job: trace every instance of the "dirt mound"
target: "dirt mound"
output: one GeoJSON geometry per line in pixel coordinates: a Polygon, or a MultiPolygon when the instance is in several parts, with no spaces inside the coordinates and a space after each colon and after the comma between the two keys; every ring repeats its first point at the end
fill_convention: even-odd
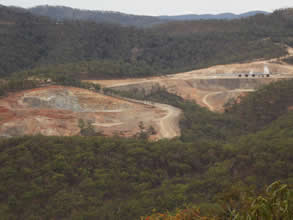
{"type": "Polygon", "coordinates": [[[157,133],[151,137],[152,139],[167,138],[171,138],[180,135],[180,131],[178,131],[178,123],[174,125],[176,132],[171,134],[164,132],[164,119],[169,116],[169,111],[162,107],[138,102],[124,100],[95,93],[88,90],[70,87],[54,86],[49,87],[34,89],[12,94],[7,97],[0,100],[0,136],[11,137],[11,136],[34,135],[38,134],[60,136],[68,136],[79,135],[82,129],[81,124],[91,126],[94,130],[107,136],[115,135],[128,136],[132,136],[141,131],[140,124],[146,129],[153,127],[157,133]]]}

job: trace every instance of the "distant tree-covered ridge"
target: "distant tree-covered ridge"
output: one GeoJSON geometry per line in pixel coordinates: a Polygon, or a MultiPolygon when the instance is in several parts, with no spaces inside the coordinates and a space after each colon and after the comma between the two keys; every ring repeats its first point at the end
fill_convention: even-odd
{"type": "Polygon", "coordinates": [[[32,69],[47,68],[53,69],[55,65],[65,65],[65,74],[74,65],[76,70],[75,74],[79,77],[88,76],[86,73],[95,78],[102,78],[106,75],[112,77],[135,77],[180,72],[221,64],[250,61],[255,59],[277,57],[286,54],[285,45],[293,46],[292,35],[293,37],[291,14],[290,10],[277,11],[269,15],[258,15],[245,19],[226,21],[202,21],[170,23],[147,29],[138,29],[131,27],[123,27],[111,24],[100,24],[84,21],[66,21],[59,23],[48,18],[35,16],[19,9],[0,7],[0,28],[1,32],[0,39],[0,77],[8,76],[15,72],[32,69]],[[87,69],[83,68],[85,63],[89,65],[87,69]],[[80,63],[81,67],[76,64],[80,63]]]}
{"type": "Polygon", "coordinates": [[[106,23],[119,24],[125,26],[148,27],[159,24],[164,23],[171,21],[182,20],[223,19],[236,19],[248,17],[253,16],[257,14],[268,14],[267,12],[261,11],[253,11],[237,15],[232,13],[225,13],[214,15],[210,14],[198,15],[193,14],[177,16],[143,16],[127,14],[118,12],[106,11],[81,10],[68,7],[60,6],[54,6],[45,5],[41,6],[36,6],[27,10],[36,15],[42,16],[46,16],[61,22],[65,20],[78,20],[91,21],[99,23],[106,23]]]}
{"type": "Polygon", "coordinates": [[[46,16],[58,21],[58,22],[62,22],[65,20],[75,20],[90,21],[98,23],[103,23],[118,24],[124,26],[149,27],[156,24],[162,23],[167,21],[162,20],[158,17],[150,16],[143,16],[127,14],[118,12],[106,11],[81,10],[63,6],[54,6],[42,5],[44,6],[39,6],[28,9],[28,11],[35,15],[40,16],[46,16]]]}

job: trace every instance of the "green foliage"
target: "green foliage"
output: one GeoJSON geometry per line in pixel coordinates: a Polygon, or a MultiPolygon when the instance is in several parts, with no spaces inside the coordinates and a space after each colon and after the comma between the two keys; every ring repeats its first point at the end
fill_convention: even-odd
{"type": "MultiPolygon", "coordinates": [[[[177,209],[174,214],[170,213],[155,213],[151,216],[140,218],[143,220],[183,220],[181,219],[190,220],[218,220],[222,219],[231,220],[273,220],[278,219],[287,220],[291,220],[293,216],[293,209],[292,205],[293,199],[293,190],[286,184],[282,184],[278,181],[279,182],[275,182],[268,187],[265,194],[256,197],[255,194],[250,198],[241,198],[242,205],[239,207],[239,211],[228,208],[224,210],[225,214],[221,214],[217,216],[204,216],[200,214],[200,208],[188,208],[183,210],[177,209]],[[246,207],[245,203],[248,203],[246,207]]],[[[226,198],[232,200],[234,199],[233,196],[226,198]]]]}
{"type": "Polygon", "coordinates": [[[179,72],[206,67],[217,64],[240,62],[261,58],[278,57],[287,53],[283,44],[292,45],[292,21],[279,14],[256,16],[246,19],[241,19],[233,21],[215,21],[179,22],[145,30],[108,24],[97,24],[92,22],[74,21],[66,21],[60,24],[41,17],[34,16],[19,10],[15,10],[1,6],[0,10],[5,24],[1,24],[0,47],[0,76],[8,76],[15,72],[32,69],[33,72],[42,69],[48,71],[66,73],[71,72],[77,78],[134,77],[146,76],[179,72]]]}
{"type": "Polygon", "coordinates": [[[67,75],[62,75],[46,74],[45,76],[29,77],[25,77],[28,75],[18,75],[11,77],[0,83],[0,96],[2,96],[6,95],[10,92],[15,92],[24,90],[31,89],[43,86],[54,85],[59,84],[57,85],[72,86],[92,90],[99,93],[101,88],[99,84],[88,83],[82,82],[79,80],[67,75]]]}
{"type": "Polygon", "coordinates": [[[0,84],[0,96],[4,96],[5,95],[9,92],[14,92],[22,90],[30,89],[35,88],[40,86],[42,84],[38,81],[34,80],[22,79],[12,78],[12,79],[4,81],[4,82],[0,84]]]}
{"type": "Polygon", "coordinates": [[[79,122],[78,122],[80,130],[80,134],[83,136],[96,136],[98,135],[95,131],[91,121],[84,122],[84,120],[80,119],[79,118],[79,122]]]}
{"type": "Polygon", "coordinates": [[[52,75],[56,77],[59,75],[63,77],[68,76],[77,79],[85,79],[108,78],[112,78],[139,77],[137,76],[143,77],[158,74],[158,70],[142,62],[133,63],[121,60],[120,61],[107,59],[109,60],[101,60],[83,61],[72,63],[60,64],[50,65],[38,67],[28,70],[20,71],[13,74],[13,75],[18,76],[33,76],[52,75]]]}
{"type": "Polygon", "coordinates": [[[234,216],[234,219],[239,220],[251,219],[252,220],[263,219],[272,220],[277,219],[288,220],[292,219],[293,215],[293,193],[292,189],[290,189],[288,185],[279,183],[281,182],[276,182],[269,186],[266,190],[266,194],[263,196],[259,196],[253,200],[248,210],[242,210],[242,214],[238,213],[234,216]]]}
{"type": "Polygon", "coordinates": [[[101,88],[99,84],[89,83],[83,82],[78,79],[77,79],[72,75],[64,75],[54,74],[50,73],[52,74],[45,74],[46,77],[47,75],[52,82],[60,85],[77,87],[87,89],[93,90],[97,92],[99,92],[101,88]]]}
{"type": "Polygon", "coordinates": [[[293,106],[293,100],[291,96],[293,89],[293,80],[281,80],[283,81],[276,82],[262,88],[248,96],[242,97],[239,104],[235,102],[226,107],[226,112],[234,117],[239,119],[245,123],[246,129],[250,131],[254,131],[265,126],[266,125],[275,120],[282,115],[288,112],[290,107],[293,106]]]}
{"type": "Polygon", "coordinates": [[[29,9],[29,11],[36,15],[47,16],[61,23],[62,21],[67,20],[80,20],[91,21],[99,23],[103,23],[118,24],[125,26],[148,27],[154,24],[164,22],[157,17],[147,16],[143,16],[131,15],[122,13],[114,12],[95,11],[87,10],[74,9],[69,7],[59,6],[38,6],[33,8],[29,9]]]}
{"type": "Polygon", "coordinates": [[[144,140],[148,140],[150,136],[156,134],[156,132],[153,126],[151,126],[148,128],[145,127],[143,122],[142,121],[139,123],[139,127],[140,131],[135,135],[136,138],[144,140]]]}

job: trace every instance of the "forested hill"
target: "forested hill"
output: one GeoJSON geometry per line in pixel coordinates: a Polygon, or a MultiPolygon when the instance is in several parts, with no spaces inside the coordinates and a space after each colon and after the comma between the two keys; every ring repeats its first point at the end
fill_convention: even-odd
{"type": "Polygon", "coordinates": [[[193,14],[182,15],[172,16],[158,16],[162,19],[164,19],[172,21],[177,21],[204,20],[213,20],[211,19],[218,20],[227,20],[236,19],[245,18],[259,14],[269,14],[268,12],[262,11],[252,11],[248,12],[240,14],[229,13],[213,14],[199,14],[201,15],[193,14]]]}
{"type": "Polygon", "coordinates": [[[165,22],[157,17],[147,16],[143,16],[127,14],[118,12],[104,11],[96,11],[86,10],[74,9],[69,7],[59,6],[38,6],[27,10],[36,15],[42,16],[46,16],[58,21],[71,20],[91,21],[99,23],[106,23],[117,24],[125,26],[148,27],[157,24],[165,22]]]}
{"type": "Polygon", "coordinates": [[[1,19],[0,28],[0,77],[9,76],[14,72],[25,71],[29,73],[50,72],[61,74],[71,73],[80,78],[102,78],[125,77],[137,77],[179,72],[206,67],[213,65],[247,61],[262,58],[278,57],[286,53],[284,44],[293,46],[293,23],[290,10],[277,11],[270,15],[259,15],[245,19],[228,21],[214,21],[174,22],[147,29],[138,29],[131,27],[123,27],[111,24],[98,24],[93,22],[79,21],[66,21],[59,23],[48,18],[35,16],[20,9],[1,7],[0,12],[1,19]]]}
{"type": "MultiPolygon", "coordinates": [[[[35,23],[39,23],[44,22],[48,23],[49,21],[49,19],[44,18],[46,17],[35,16],[33,15],[29,12],[24,9],[15,7],[8,7],[1,5],[0,6],[0,24],[5,24],[7,23],[12,24],[24,22],[35,23]]],[[[2,26],[1,29],[3,28],[2,26]]]]}
{"type": "Polygon", "coordinates": [[[125,26],[150,27],[157,24],[166,23],[170,21],[185,20],[198,20],[221,19],[228,19],[226,20],[244,18],[256,15],[257,14],[268,14],[267,12],[261,11],[253,11],[241,14],[225,13],[213,15],[214,14],[208,14],[198,15],[194,14],[174,16],[143,16],[127,14],[118,12],[106,11],[81,10],[63,6],[52,6],[45,5],[41,6],[37,6],[27,10],[36,15],[47,16],[58,21],[71,20],[76,20],[91,21],[99,23],[106,23],[119,24],[125,26]]]}
{"type": "Polygon", "coordinates": [[[288,30],[292,28],[293,22],[293,9],[285,9],[283,10],[276,10],[274,13],[266,15],[264,14],[258,14],[254,16],[243,19],[235,19],[230,21],[216,20],[190,21],[179,21],[171,23],[162,24],[153,28],[156,30],[166,32],[170,34],[180,34],[203,33],[211,32],[236,33],[250,33],[251,35],[260,34],[267,34],[269,33],[276,37],[279,36],[286,37],[288,33],[288,30]],[[281,30],[285,31],[285,34],[283,35],[281,30]]]}

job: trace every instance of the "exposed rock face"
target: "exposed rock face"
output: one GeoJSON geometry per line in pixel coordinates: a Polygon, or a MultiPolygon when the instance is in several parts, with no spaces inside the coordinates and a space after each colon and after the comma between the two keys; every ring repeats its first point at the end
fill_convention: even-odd
{"type": "Polygon", "coordinates": [[[54,109],[67,110],[75,112],[81,112],[82,109],[78,102],[78,99],[67,91],[66,90],[64,91],[60,91],[59,93],[47,94],[51,96],[46,97],[42,96],[43,97],[35,96],[26,96],[22,99],[23,103],[24,103],[33,108],[43,108],[54,109]]]}
{"type": "Polygon", "coordinates": [[[158,106],[143,104],[106,96],[83,89],[58,86],[52,86],[50,87],[35,89],[12,94],[7,97],[0,100],[0,136],[10,137],[14,136],[31,135],[41,134],[51,136],[67,136],[80,135],[81,128],[80,121],[86,124],[91,124],[95,131],[108,136],[114,135],[128,136],[132,136],[140,131],[139,126],[141,121],[145,128],[154,127],[158,133],[151,138],[156,139],[164,137],[160,130],[160,125],[161,121],[169,113],[158,106]]]}

